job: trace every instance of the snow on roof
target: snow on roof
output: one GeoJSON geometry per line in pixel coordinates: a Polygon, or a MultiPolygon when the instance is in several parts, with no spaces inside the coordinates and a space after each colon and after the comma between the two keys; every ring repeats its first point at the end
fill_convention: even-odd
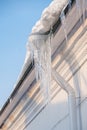
{"type": "Polygon", "coordinates": [[[32,32],[30,33],[37,33],[35,32],[42,33],[43,33],[50,30],[51,27],[56,23],[61,12],[64,7],[68,2],[70,0],[55,0],[53,1],[52,1],[50,5],[46,8],[43,10],[40,20],[37,22],[36,23],[34,27],[32,28],[32,32]]]}
{"type": "MultiPolygon", "coordinates": [[[[42,13],[40,20],[36,22],[35,26],[32,28],[32,30],[31,34],[34,33],[42,33],[42,34],[50,30],[51,27],[56,24],[56,23],[60,16],[60,14],[64,7],[68,4],[70,0],[53,0],[47,8],[46,7],[42,13]]],[[[26,71],[31,64],[30,51],[30,47],[29,42],[28,40],[27,46],[27,50],[25,59],[21,72],[18,77],[16,84],[14,86],[14,90],[10,97],[9,97],[7,101],[3,107],[0,111],[0,113],[2,113],[7,105],[8,105],[9,101],[12,96],[13,94],[14,96],[15,91],[19,88],[20,82],[21,80],[21,83],[24,79],[25,75],[24,75],[26,71]]],[[[31,67],[30,68],[31,70],[31,67]]]]}
{"type": "MultiPolygon", "coordinates": [[[[66,5],[67,5],[69,0],[53,0],[48,7],[43,10],[40,20],[36,22],[35,26],[32,28],[32,30],[31,34],[36,33],[44,33],[50,30],[50,29],[57,21],[59,17],[61,12],[66,5]]],[[[22,67],[22,69],[18,77],[17,82],[14,87],[15,88],[17,83],[18,83],[24,74],[31,62],[30,49],[31,47],[30,42],[34,40],[35,40],[35,35],[33,39],[33,36],[31,39],[30,35],[28,41],[27,45],[27,49],[24,63],[22,67]]]]}
{"type": "MultiPolygon", "coordinates": [[[[31,34],[38,33],[42,33],[42,34],[50,30],[50,29],[57,21],[60,16],[60,14],[63,9],[68,3],[70,0],[53,0],[48,7],[45,8],[42,13],[40,20],[36,22],[35,26],[32,28],[32,30],[31,34]]],[[[35,40],[35,36],[31,38],[30,35],[28,41],[27,46],[27,50],[25,60],[23,65],[22,70],[19,76],[17,81],[19,81],[23,75],[27,68],[25,67],[28,67],[31,62],[30,51],[31,46],[30,43],[31,42],[34,40],[35,40]]]]}

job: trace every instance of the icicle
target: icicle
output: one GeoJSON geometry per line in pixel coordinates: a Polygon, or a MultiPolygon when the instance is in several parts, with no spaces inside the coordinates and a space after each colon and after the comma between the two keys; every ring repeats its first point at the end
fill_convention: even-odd
{"type": "Polygon", "coordinates": [[[33,65],[33,59],[34,55],[33,46],[31,43],[27,43],[27,52],[25,62],[27,60],[27,56],[29,58],[30,57],[30,59],[33,65]],[[29,54],[30,56],[28,56],[28,52],[29,54]]]}
{"type": "Polygon", "coordinates": [[[31,56],[31,48],[30,50],[27,42],[26,50],[27,48],[25,59],[24,63],[25,65],[28,61],[28,60],[31,56]]]}
{"type": "Polygon", "coordinates": [[[80,23],[82,23],[81,12],[81,4],[80,0],[76,0],[77,12],[78,16],[80,20],[80,23]]]}
{"type": "Polygon", "coordinates": [[[42,77],[41,82],[41,86],[44,93],[44,97],[49,101],[50,97],[50,87],[51,83],[50,85],[51,79],[51,52],[50,43],[48,40],[46,44],[42,49],[41,60],[42,74],[40,75],[42,75],[41,79],[42,77]]]}
{"type": "Polygon", "coordinates": [[[39,79],[39,71],[38,73],[39,68],[38,59],[39,61],[38,50],[34,50],[34,57],[35,65],[35,69],[36,81],[40,80],[39,79]]]}
{"type": "Polygon", "coordinates": [[[71,6],[72,0],[68,0],[69,4],[69,9],[71,9],[71,6]]]}
{"type": "Polygon", "coordinates": [[[61,16],[60,16],[63,28],[65,36],[66,41],[66,45],[68,41],[67,32],[66,25],[67,27],[66,22],[66,20],[65,15],[63,10],[61,13],[61,16]]]}
{"type": "Polygon", "coordinates": [[[83,14],[83,24],[85,22],[86,14],[86,0],[83,0],[82,8],[83,14]]]}
{"type": "Polygon", "coordinates": [[[42,35],[32,35],[31,38],[33,37],[33,42],[32,40],[34,55],[35,67],[36,79],[39,80],[39,78],[41,83],[40,87],[43,95],[46,102],[48,102],[50,98],[50,90],[51,74],[51,51],[50,38],[48,36],[42,35]]]}

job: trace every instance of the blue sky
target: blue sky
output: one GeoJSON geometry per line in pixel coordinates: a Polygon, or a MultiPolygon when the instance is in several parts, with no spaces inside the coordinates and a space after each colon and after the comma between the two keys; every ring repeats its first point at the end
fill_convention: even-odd
{"type": "Polygon", "coordinates": [[[25,58],[26,50],[26,44],[27,40],[32,28],[37,21],[38,20],[40,19],[41,14],[44,9],[44,8],[48,6],[52,0],[0,0],[0,108],[2,108],[2,107],[13,90],[14,84],[16,83],[17,79],[18,76],[20,72],[25,58]]]}

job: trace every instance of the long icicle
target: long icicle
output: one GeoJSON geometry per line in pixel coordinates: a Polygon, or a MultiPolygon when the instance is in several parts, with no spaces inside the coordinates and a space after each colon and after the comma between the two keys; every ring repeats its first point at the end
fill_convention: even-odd
{"type": "Polygon", "coordinates": [[[68,37],[67,34],[68,36],[66,27],[67,26],[66,24],[66,20],[64,11],[62,11],[60,16],[62,25],[63,27],[64,32],[66,41],[66,45],[68,41],[68,37]]]}
{"type": "Polygon", "coordinates": [[[84,24],[86,16],[86,0],[83,0],[82,8],[83,16],[83,24],[84,24]]]}
{"type": "Polygon", "coordinates": [[[80,20],[80,23],[82,23],[81,12],[81,4],[80,0],[76,0],[77,12],[77,14],[80,20]]]}
{"type": "Polygon", "coordinates": [[[69,9],[71,9],[72,0],[68,0],[69,5],[69,9]]]}
{"type": "Polygon", "coordinates": [[[50,99],[50,88],[51,82],[50,84],[51,80],[51,51],[50,38],[49,36],[41,35],[32,35],[34,36],[30,36],[34,39],[32,43],[33,45],[34,60],[35,62],[36,79],[37,81],[40,80],[41,86],[40,84],[40,88],[42,92],[44,98],[47,103],[50,99]]]}
{"type": "Polygon", "coordinates": [[[51,79],[51,49],[50,44],[50,40],[51,39],[47,40],[46,45],[45,43],[43,48],[42,46],[42,54],[41,59],[42,73],[41,86],[42,87],[44,87],[41,89],[44,89],[44,97],[48,100],[47,103],[50,99],[50,87],[51,83],[50,85],[51,79]]]}

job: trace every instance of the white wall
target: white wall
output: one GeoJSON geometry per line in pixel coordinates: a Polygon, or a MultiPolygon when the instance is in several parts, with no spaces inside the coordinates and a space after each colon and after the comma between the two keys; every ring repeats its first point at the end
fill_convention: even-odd
{"type": "MultiPolygon", "coordinates": [[[[54,98],[46,107],[31,123],[26,129],[27,130],[55,130],[70,130],[69,121],[68,104],[67,99],[68,101],[67,96],[67,95],[62,89],[54,98]]],[[[87,61],[74,76],[70,81],[70,83],[73,87],[74,84],[73,79],[77,78],[77,73],[81,75],[79,75],[80,77],[80,82],[81,82],[80,86],[82,95],[81,96],[81,100],[82,100],[80,105],[77,105],[77,110],[78,112],[78,107],[81,107],[82,129],[83,130],[87,130],[87,110],[86,112],[87,106],[87,81],[86,77],[87,71],[86,65],[87,67],[87,61]]],[[[78,127],[79,129],[79,125],[78,123],[78,127]]]]}

